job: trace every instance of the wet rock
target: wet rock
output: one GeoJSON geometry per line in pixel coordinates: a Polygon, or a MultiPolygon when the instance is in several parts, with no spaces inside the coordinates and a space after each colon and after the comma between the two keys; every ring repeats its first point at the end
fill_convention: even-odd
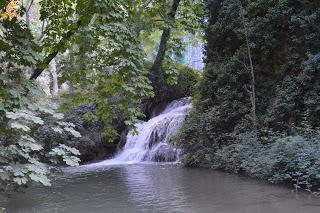
{"type": "Polygon", "coordinates": [[[151,151],[152,155],[151,159],[152,161],[161,162],[174,162],[178,160],[177,157],[179,153],[179,151],[175,148],[168,144],[160,144],[152,153],[151,151]]]}
{"type": "Polygon", "coordinates": [[[39,128],[36,133],[36,139],[40,141],[45,145],[45,149],[50,150],[58,144],[64,144],[75,148],[79,150],[81,154],[80,157],[82,163],[84,163],[92,161],[103,160],[111,156],[116,152],[117,148],[117,143],[108,143],[100,136],[103,131],[104,125],[102,121],[94,122],[87,121],[83,116],[88,112],[96,110],[93,104],[88,104],[83,106],[71,108],[69,112],[65,113],[65,120],[72,123],[76,125],[75,129],[81,134],[82,138],[74,138],[67,134],[62,134],[52,131],[51,125],[45,125],[39,128]]]}

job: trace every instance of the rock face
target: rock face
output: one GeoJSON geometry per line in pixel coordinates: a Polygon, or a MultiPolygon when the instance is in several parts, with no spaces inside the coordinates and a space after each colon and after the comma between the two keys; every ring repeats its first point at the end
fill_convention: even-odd
{"type": "MultiPolygon", "coordinates": [[[[118,141],[111,143],[106,142],[101,136],[104,129],[104,124],[102,121],[94,122],[87,121],[84,117],[85,113],[95,110],[95,106],[91,104],[87,104],[89,105],[74,108],[69,111],[66,115],[67,121],[74,123],[76,126],[76,130],[80,132],[82,136],[81,140],[73,141],[67,141],[67,143],[71,143],[79,150],[81,154],[81,158],[82,162],[85,162],[97,160],[101,160],[111,156],[116,152],[117,148],[118,141]]],[[[119,128],[120,124],[115,124],[115,128],[119,128]]],[[[120,129],[116,130],[121,131],[120,129]]]]}
{"type": "Polygon", "coordinates": [[[168,144],[164,143],[160,143],[150,152],[151,160],[151,161],[160,162],[175,162],[179,160],[180,150],[168,144]]]}
{"type": "Polygon", "coordinates": [[[65,113],[65,120],[76,125],[75,130],[81,133],[82,138],[73,138],[68,135],[64,134],[60,134],[53,131],[49,125],[41,127],[37,132],[37,139],[41,141],[45,144],[47,149],[51,149],[53,145],[58,143],[65,144],[72,147],[77,148],[81,154],[80,158],[82,163],[92,161],[106,159],[104,158],[109,157],[115,153],[117,149],[117,143],[109,143],[105,141],[101,136],[103,129],[103,121],[91,122],[84,119],[84,114],[90,111],[94,111],[94,106],[89,104],[85,106],[71,108],[69,112],[65,113]]]}

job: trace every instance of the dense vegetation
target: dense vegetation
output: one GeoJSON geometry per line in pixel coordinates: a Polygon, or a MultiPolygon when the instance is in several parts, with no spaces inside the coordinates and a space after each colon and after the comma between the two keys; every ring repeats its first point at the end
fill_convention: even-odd
{"type": "Polygon", "coordinates": [[[243,173],[263,179],[267,179],[273,182],[294,182],[297,187],[304,187],[308,189],[320,185],[320,154],[319,150],[320,140],[320,116],[320,72],[319,68],[320,56],[320,32],[318,26],[320,19],[319,1],[300,0],[296,1],[286,0],[271,1],[267,0],[252,1],[218,0],[205,0],[206,61],[207,66],[200,84],[195,102],[196,107],[185,126],[177,142],[184,148],[184,163],[189,166],[203,166],[223,169],[239,173],[243,173]]]}

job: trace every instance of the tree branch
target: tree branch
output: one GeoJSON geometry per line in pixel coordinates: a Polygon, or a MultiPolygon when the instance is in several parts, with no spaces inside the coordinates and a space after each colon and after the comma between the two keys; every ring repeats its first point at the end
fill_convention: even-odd
{"type": "Polygon", "coordinates": [[[50,63],[58,54],[65,46],[65,45],[71,38],[79,29],[81,26],[81,21],[79,20],[76,24],[76,26],[72,28],[74,29],[68,31],[63,37],[54,49],[54,51],[49,54],[43,61],[39,62],[36,66],[36,68],[30,78],[30,80],[34,80],[38,78],[41,74],[48,66],[50,63]]]}
{"type": "Polygon", "coordinates": [[[30,14],[29,13],[34,2],[34,0],[31,0],[27,3],[26,8],[26,15],[25,13],[26,17],[26,23],[29,28],[30,26],[30,14]]]}
{"type": "Polygon", "coordinates": [[[27,5],[29,4],[28,8],[27,7],[26,12],[29,12],[34,2],[34,0],[30,0],[27,5]],[[30,2],[31,3],[29,3],[29,2],[30,2]]]}
{"type": "Polygon", "coordinates": [[[41,29],[41,34],[38,39],[35,40],[38,42],[40,42],[44,36],[45,35],[44,32],[45,30],[46,20],[45,18],[42,22],[41,29]]]}

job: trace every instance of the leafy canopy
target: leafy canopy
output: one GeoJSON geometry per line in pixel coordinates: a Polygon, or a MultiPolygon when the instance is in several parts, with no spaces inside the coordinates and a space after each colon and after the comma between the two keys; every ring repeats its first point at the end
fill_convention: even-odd
{"type": "MultiPolygon", "coordinates": [[[[47,175],[51,169],[48,163],[53,164],[58,163],[60,159],[70,166],[78,165],[79,159],[75,156],[80,155],[78,151],[70,147],[59,144],[50,144],[51,149],[47,149],[48,144],[43,144],[35,138],[35,134],[41,125],[48,124],[45,119],[49,119],[52,124],[52,130],[64,134],[69,134],[74,137],[80,137],[79,133],[75,131],[73,125],[62,121],[63,115],[49,108],[50,103],[43,107],[37,99],[39,92],[37,84],[34,80],[48,65],[51,60],[59,53],[72,49],[80,56],[90,58],[90,61],[82,61],[85,65],[83,69],[75,69],[70,72],[61,73],[73,84],[75,91],[73,103],[84,103],[91,102],[97,104],[97,111],[92,113],[92,117],[98,116],[106,120],[106,132],[111,139],[115,134],[111,126],[112,122],[116,117],[115,110],[121,110],[124,114],[128,125],[132,125],[141,114],[138,109],[129,105],[140,101],[140,97],[153,95],[148,80],[145,76],[146,72],[142,67],[143,53],[140,48],[139,42],[132,32],[132,25],[130,21],[128,12],[124,6],[125,1],[107,1],[79,0],[49,1],[43,0],[40,8],[41,20],[46,20],[47,24],[42,41],[38,42],[31,31],[22,20],[9,20],[7,16],[1,16],[0,27],[1,31],[0,46],[0,131],[0,144],[1,148],[0,159],[0,179],[5,190],[13,189],[17,186],[27,185],[31,181],[39,182],[45,185],[50,185],[47,175]]],[[[1,14],[5,12],[5,8],[9,1],[1,1],[0,6],[1,14]]],[[[25,8],[21,8],[21,14],[25,8]]]]}

